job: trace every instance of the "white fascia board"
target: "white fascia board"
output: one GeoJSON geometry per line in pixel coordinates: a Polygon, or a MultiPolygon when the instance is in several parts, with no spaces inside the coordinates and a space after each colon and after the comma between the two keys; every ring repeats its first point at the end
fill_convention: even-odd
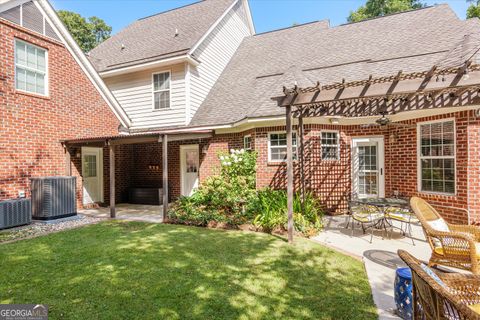
{"type": "Polygon", "coordinates": [[[47,0],[34,0],[34,3],[37,7],[45,16],[66,47],[72,55],[77,63],[108,105],[123,126],[127,127],[127,128],[131,126],[131,121],[125,112],[98,74],[90,62],[75,41],[58,16],[55,10],[47,0]]]}
{"type": "Polygon", "coordinates": [[[195,51],[202,43],[213,31],[223,19],[230,11],[240,0],[237,0],[232,3],[214,23],[200,39],[190,50],[187,54],[192,55],[195,51]]]}
{"type": "Polygon", "coordinates": [[[18,6],[31,0],[0,0],[0,12],[3,12],[18,6]]]}
{"type": "Polygon", "coordinates": [[[191,55],[187,54],[179,56],[163,59],[131,66],[115,69],[108,71],[104,71],[99,73],[102,78],[106,78],[119,75],[135,72],[171,65],[188,62],[190,64],[194,66],[199,66],[200,62],[192,57],[191,55]]]}
{"type": "Polygon", "coordinates": [[[244,5],[244,7],[246,10],[247,17],[249,26],[251,33],[251,35],[255,35],[256,33],[255,27],[251,12],[248,0],[242,0],[244,5]]]}

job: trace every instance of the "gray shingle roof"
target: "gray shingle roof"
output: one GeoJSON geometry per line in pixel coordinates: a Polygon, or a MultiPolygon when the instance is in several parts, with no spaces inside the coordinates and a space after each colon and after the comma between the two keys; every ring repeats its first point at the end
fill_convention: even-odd
{"type": "Polygon", "coordinates": [[[293,86],[295,81],[300,86],[313,86],[318,80],[324,85],[340,81],[344,78],[348,81],[367,79],[371,74],[375,77],[395,74],[402,69],[404,73],[429,70],[434,64],[454,66],[463,64],[466,56],[474,54],[480,45],[480,24],[477,19],[465,21],[459,19],[447,4],[427,8],[330,28],[326,28],[324,23],[313,23],[253,36],[246,38],[194,117],[190,125],[195,126],[226,124],[235,122],[250,117],[281,115],[284,113],[270,97],[282,95],[282,85],[293,86]]]}
{"type": "Polygon", "coordinates": [[[197,43],[208,30],[222,15],[235,0],[205,0],[196,3],[148,17],[136,21],[125,28],[101,44],[90,52],[90,59],[96,69],[100,72],[174,56],[185,54],[197,43]],[[174,36],[177,29],[178,35],[174,36]]]}

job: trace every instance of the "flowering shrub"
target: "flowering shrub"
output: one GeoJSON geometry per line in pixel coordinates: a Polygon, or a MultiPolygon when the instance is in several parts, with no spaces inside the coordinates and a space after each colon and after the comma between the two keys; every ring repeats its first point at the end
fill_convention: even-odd
{"type": "MultiPolygon", "coordinates": [[[[220,166],[220,175],[212,176],[205,180],[191,197],[182,197],[173,204],[169,212],[169,219],[174,223],[178,223],[201,226],[207,226],[210,222],[223,223],[233,227],[250,222],[267,233],[278,229],[285,230],[287,221],[287,197],[285,191],[267,189],[256,191],[256,152],[232,149],[229,153],[219,154],[220,166]]],[[[300,199],[297,194],[294,200],[294,219],[296,231],[308,236],[315,234],[322,228],[321,217],[323,213],[317,199],[311,194],[307,194],[304,203],[304,215],[300,213],[300,199]]]]}
{"type": "Polygon", "coordinates": [[[190,197],[182,197],[173,205],[169,213],[169,218],[174,222],[203,226],[207,225],[209,221],[221,222],[233,226],[239,225],[249,222],[252,218],[246,210],[246,206],[255,195],[256,167],[256,153],[249,151],[232,149],[229,153],[223,153],[219,155],[219,158],[221,166],[220,175],[207,178],[200,186],[196,192],[190,197]]]}

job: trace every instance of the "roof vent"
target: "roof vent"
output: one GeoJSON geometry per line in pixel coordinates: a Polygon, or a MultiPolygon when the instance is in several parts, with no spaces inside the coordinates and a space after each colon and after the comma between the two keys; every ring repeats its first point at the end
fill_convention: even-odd
{"type": "Polygon", "coordinates": [[[175,32],[174,37],[177,37],[179,34],[178,30],[179,29],[175,28],[175,32]]]}
{"type": "Polygon", "coordinates": [[[121,45],[121,49],[122,51],[126,48],[125,44],[122,43],[121,45]]]}

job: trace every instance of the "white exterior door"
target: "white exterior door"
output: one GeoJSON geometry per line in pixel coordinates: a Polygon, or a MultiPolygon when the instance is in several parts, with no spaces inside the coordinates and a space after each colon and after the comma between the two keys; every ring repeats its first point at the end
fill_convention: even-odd
{"type": "Polygon", "coordinates": [[[88,204],[100,202],[103,202],[103,148],[82,147],[82,166],[83,188],[83,203],[88,204]]]}
{"type": "Polygon", "coordinates": [[[353,192],[360,198],[377,197],[385,197],[384,160],[384,141],[383,137],[367,137],[365,138],[354,138],[352,141],[352,184],[353,192]]]}
{"type": "Polygon", "coordinates": [[[194,189],[198,187],[199,173],[199,145],[181,145],[180,148],[180,154],[181,176],[181,194],[184,196],[189,196],[193,193],[194,189]]]}

